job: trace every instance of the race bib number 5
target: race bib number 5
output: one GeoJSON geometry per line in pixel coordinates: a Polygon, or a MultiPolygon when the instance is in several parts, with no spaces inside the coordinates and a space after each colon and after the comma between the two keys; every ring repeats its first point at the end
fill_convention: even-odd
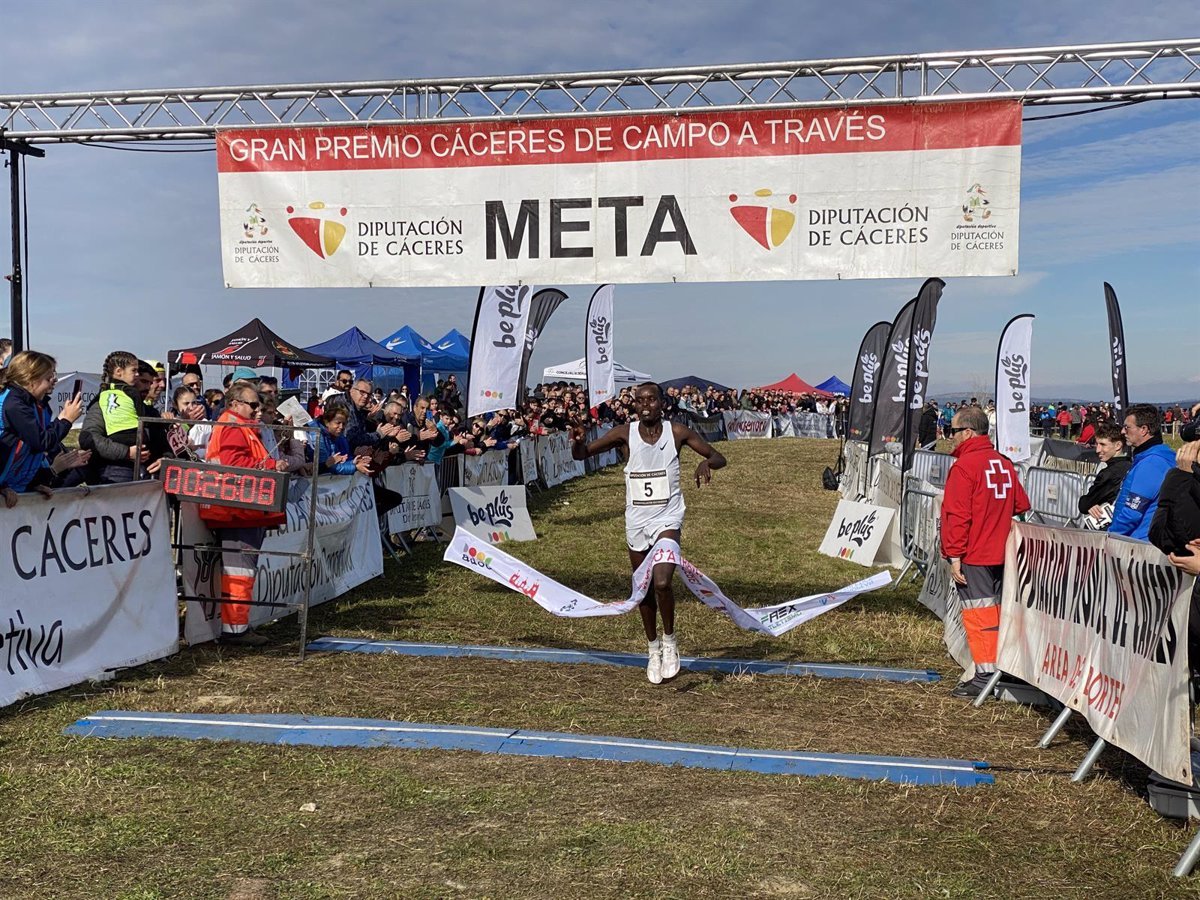
{"type": "Polygon", "coordinates": [[[633,506],[661,506],[669,503],[670,491],[666,470],[661,470],[646,472],[629,472],[630,493],[633,506]]]}

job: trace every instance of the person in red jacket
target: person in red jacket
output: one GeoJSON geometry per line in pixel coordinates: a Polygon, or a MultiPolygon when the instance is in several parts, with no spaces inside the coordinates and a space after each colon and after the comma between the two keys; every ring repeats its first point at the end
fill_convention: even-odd
{"type": "MultiPolygon", "coordinates": [[[[221,643],[238,646],[261,646],[267,640],[249,627],[249,603],[252,599],[258,552],[262,546],[267,528],[274,527],[286,521],[286,513],[268,513],[214,504],[203,504],[199,510],[200,518],[207,524],[223,547],[221,587],[221,643]]],[[[227,466],[287,471],[287,461],[274,459],[265,448],[257,427],[236,427],[236,425],[254,425],[260,418],[260,399],[255,386],[245,381],[232,383],[226,394],[226,408],[214,425],[206,453],[206,460],[227,466]]]]}
{"type": "Polygon", "coordinates": [[[967,408],[954,415],[950,431],[955,461],[947,476],[941,516],[942,555],[950,561],[952,574],[962,605],[962,621],[975,667],[974,678],[955,687],[953,696],[976,698],[995,670],[1000,613],[999,605],[1006,545],[1014,516],[1026,512],[1031,506],[1011,461],[996,451],[988,438],[987,415],[977,408],[967,408]]]}

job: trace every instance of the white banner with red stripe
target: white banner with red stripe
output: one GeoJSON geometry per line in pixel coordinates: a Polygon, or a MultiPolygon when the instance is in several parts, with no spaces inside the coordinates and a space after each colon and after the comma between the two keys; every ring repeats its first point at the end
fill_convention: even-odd
{"type": "Polygon", "coordinates": [[[887,586],[892,580],[889,572],[876,573],[837,591],[804,597],[768,606],[746,609],[729,599],[713,581],[683,557],[678,542],[662,537],[651,547],[641,565],[633,572],[630,596],[625,600],[609,602],[597,601],[559,583],[493,545],[471,534],[459,526],[442,559],[471,570],[524,595],[553,615],[571,618],[619,615],[636,608],[650,588],[654,566],[661,564],[675,565],[685,584],[696,598],[712,609],[724,612],[741,628],[776,637],[864,593],[887,586]]]}
{"type": "Polygon", "coordinates": [[[228,287],[403,286],[790,280],[1016,274],[1019,218],[1021,104],[1015,100],[829,109],[758,109],[517,121],[220,129],[216,137],[223,273],[228,287]]]}

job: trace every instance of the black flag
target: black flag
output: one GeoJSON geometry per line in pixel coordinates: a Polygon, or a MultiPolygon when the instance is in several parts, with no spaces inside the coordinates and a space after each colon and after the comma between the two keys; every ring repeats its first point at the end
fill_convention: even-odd
{"type": "Polygon", "coordinates": [[[886,353],[891,323],[884,321],[875,324],[866,332],[859,349],[854,368],[847,431],[848,440],[869,442],[875,403],[878,397],[880,376],[886,353]]]}
{"type": "Polygon", "coordinates": [[[1109,330],[1111,358],[1111,372],[1114,403],[1114,420],[1122,423],[1129,404],[1125,347],[1122,319],[1117,297],[1111,285],[1105,282],[1104,287],[1109,330]]]}
{"type": "Polygon", "coordinates": [[[905,392],[908,413],[904,422],[901,473],[906,472],[910,467],[921,415],[928,400],[929,370],[929,350],[936,323],[937,306],[946,282],[936,277],[926,280],[919,291],[913,314],[906,373],[905,392]]]}
{"type": "Polygon", "coordinates": [[[884,353],[881,359],[882,366],[877,376],[875,388],[877,395],[875,399],[869,438],[869,455],[873,456],[884,451],[884,444],[902,441],[905,424],[905,378],[907,373],[908,351],[908,342],[911,336],[913,312],[918,298],[913,298],[901,308],[890,327],[884,353]]]}
{"type": "Polygon", "coordinates": [[[537,292],[532,299],[526,328],[524,349],[521,363],[519,384],[520,398],[523,403],[527,390],[528,366],[538,339],[554,312],[568,296],[556,288],[547,288],[537,292]]]}

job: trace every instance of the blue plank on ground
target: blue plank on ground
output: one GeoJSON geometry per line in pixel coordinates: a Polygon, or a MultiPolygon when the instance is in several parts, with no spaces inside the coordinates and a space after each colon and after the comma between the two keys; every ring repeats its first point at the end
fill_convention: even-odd
{"type": "Polygon", "coordinates": [[[85,737],[126,738],[178,738],[301,746],[465,750],[501,754],[647,763],[772,774],[831,776],[912,784],[974,786],[994,783],[986,763],[978,761],[803,752],[712,746],[631,738],[380,720],[273,714],[204,714],[137,712],[106,710],[84,717],[65,729],[63,733],[85,737]]]}
{"type": "MultiPolygon", "coordinates": [[[[462,645],[325,637],[309,643],[307,649],[313,651],[368,653],[429,657],[463,657],[570,664],[595,664],[645,668],[645,655],[609,651],[462,645]]],[[[738,674],[808,676],[901,682],[931,682],[941,680],[936,671],[763,660],[748,660],[685,656],[681,658],[681,666],[689,671],[738,674]]]]}

